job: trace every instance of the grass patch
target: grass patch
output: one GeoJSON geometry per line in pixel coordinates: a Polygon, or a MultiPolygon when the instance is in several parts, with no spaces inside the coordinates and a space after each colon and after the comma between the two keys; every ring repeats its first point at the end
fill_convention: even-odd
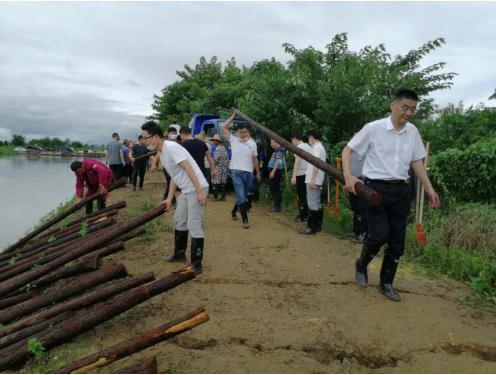
{"type": "Polygon", "coordinates": [[[18,152],[14,150],[14,147],[12,146],[0,146],[0,156],[14,156],[18,155],[18,152]]]}

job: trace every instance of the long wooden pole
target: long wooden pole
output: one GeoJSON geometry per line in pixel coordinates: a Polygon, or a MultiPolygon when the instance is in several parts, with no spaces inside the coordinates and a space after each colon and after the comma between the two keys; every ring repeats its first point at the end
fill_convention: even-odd
{"type": "Polygon", "coordinates": [[[151,357],[143,360],[132,365],[116,370],[113,374],[157,374],[157,364],[156,357],[151,357]]]}
{"type": "MultiPolygon", "coordinates": [[[[271,138],[281,145],[308,162],[331,176],[343,184],[345,184],[343,173],[324,161],[297,147],[263,125],[250,118],[235,108],[232,109],[234,113],[262,132],[262,133],[271,138]]],[[[381,194],[361,183],[357,182],[355,188],[357,195],[367,200],[371,206],[376,206],[380,205],[382,198],[381,194]]]]}
{"type": "MultiPolygon", "coordinates": [[[[36,236],[73,213],[84,207],[87,203],[91,202],[99,197],[100,193],[96,192],[90,196],[83,199],[68,209],[60,213],[45,223],[41,225],[26,235],[15,243],[4,250],[4,253],[12,252],[36,236]]],[[[113,183],[107,190],[109,192],[125,184],[127,179],[123,178],[113,183]]]]}
{"type": "Polygon", "coordinates": [[[107,365],[117,360],[125,357],[154,345],[162,341],[167,340],[191,329],[209,320],[209,316],[204,308],[200,308],[179,319],[156,328],[140,336],[127,341],[122,342],[112,347],[84,358],[80,359],[61,368],[54,372],[60,374],[77,373],[86,373],[107,365]]]}

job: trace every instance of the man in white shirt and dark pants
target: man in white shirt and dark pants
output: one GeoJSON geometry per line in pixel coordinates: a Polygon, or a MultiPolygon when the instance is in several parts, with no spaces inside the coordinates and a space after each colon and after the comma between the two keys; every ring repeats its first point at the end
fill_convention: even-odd
{"type": "Polygon", "coordinates": [[[231,175],[236,195],[236,203],[232,213],[232,219],[237,220],[235,206],[239,208],[242,218],[243,228],[249,228],[247,200],[248,191],[253,184],[253,171],[255,168],[257,182],[261,182],[258,159],[257,145],[250,137],[249,128],[244,124],[238,124],[236,132],[236,135],[231,134],[229,128],[235,117],[233,113],[230,118],[226,121],[222,127],[225,138],[229,140],[232,154],[230,164],[231,175]]]}
{"type": "MultiPolygon", "coordinates": [[[[294,220],[301,223],[306,221],[308,216],[308,206],[307,202],[305,178],[306,173],[308,165],[308,162],[295,154],[294,156],[295,158],[293,170],[293,174],[291,180],[291,184],[296,187],[297,191],[299,214],[294,220]]],[[[303,137],[301,133],[296,132],[292,134],[291,139],[292,144],[311,154],[311,146],[303,141],[303,137]]]]}
{"type": "Polygon", "coordinates": [[[361,253],[355,264],[355,278],[358,285],[366,287],[368,283],[367,266],[378,253],[382,245],[387,244],[384,255],[380,273],[379,291],[389,299],[395,301],[402,300],[399,294],[392,286],[400,259],[404,251],[407,220],[410,209],[409,193],[410,185],[408,172],[410,165],[423,184],[428,198],[430,207],[434,208],[439,206],[440,200],[429,179],[422,159],[426,156],[425,148],[417,128],[409,121],[417,110],[418,96],[413,90],[399,90],[390,105],[391,113],[389,117],[366,124],[350,141],[342,151],[343,170],[345,181],[345,190],[355,194],[355,183],[360,182],[350,171],[351,155],[355,152],[365,159],[362,174],[366,185],[382,194],[383,200],[379,207],[368,207],[368,234],[361,253]]]}
{"type": "Polygon", "coordinates": [[[165,211],[169,211],[172,206],[172,201],[175,195],[177,188],[181,189],[181,194],[177,200],[176,210],[174,214],[175,228],[175,245],[174,254],[166,259],[170,262],[186,262],[185,252],[187,247],[188,231],[191,235],[191,264],[194,272],[198,274],[202,272],[202,262],[204,250],[204,237],[203,226],[204,206],[206,205],[209,185],[199,167],[189,152],[176,142],[163,140],[163,132],[159,125],[152,121],[142,124],[142,135],[147,146],[154,146],[160,153],[160,159],[163,166],[171,178],[168,195],[165,201],[165,211]]]}
{"type": "MultiPolygon", "coordinates": [[[[323,218],[323,212],[321,200],[321,189],[324,181],[325,173],[321,170],[309,163],[307,163],[307,170],[305,176],[307,202],[309,211],[307,221],[307,227],[300,231],[300,234],[311,235],[322,230],[321,229],[323,218]]],[[[311,146],[311,154],[325,162],[326,160],[326,152],[321,142],[321,132],[314,129],[307,132],[308,139],[311,146]]]]}

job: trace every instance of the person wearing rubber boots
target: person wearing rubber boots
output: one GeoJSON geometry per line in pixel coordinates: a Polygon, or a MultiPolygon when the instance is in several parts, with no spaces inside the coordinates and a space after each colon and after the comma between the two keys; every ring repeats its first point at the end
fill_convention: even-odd
{"type": "MultiPolygon", "coordinates": [[[[307,203],[308,207],[307,226],[298,233],[308,235],[312,235],[322,230],[321,229],[323,218],[323,212],[321,200],[321,191],[324,181],[325,173],[321,170],[309,163],[307,163],[307,170],[305,176],[307,203]]],[[[324,147],[321,142],[321,132],[315,129],[306,132],[311,148],[311,154],[325,162],[327,155],[324,147]]]]}
{"type": "Polygon", "coordinates": [[[400,258],[404,251],[407,220],[410,209],[409,192],[410,188],[409,171],[411,166],[424,186],[430,207],[435,208],[439,206],[440,200],[428,177],[423,161],[426,155],[425,148],[418,130],[410,121],[417,109],[418,96],[413,90],[399,90],[390,104],[391,113],[388,117],[366,124],[348,143],[342,152],[343,170],[346,191],[356,194],[355,184],[361,181],[352,174],[350,169],[351,157],[355,152],[365,159],[362,174],[364,178],[363,183],[382,194],[382,203],[377,207],[368,206],[368,234],[360,256],[355,263],[355,277],[357,284],[364,287],[368,285],[367,267],[380,250],[381,246],[386,245],[380,273],[379,291],[392,301],[401,301],[400,294],[394,289],[393,284],[400,258]]]}
{"type": "Polygon", "coordinates": [[[172,262],[182,262],[186,261],[185,253],[187,248],[188,231],[191,235],[191,264],[194,272],[198,274],[202,272],[202,262],[204,251],[204,235],[203,228],[204,208],[207,203],[208,190],[209,186],[197,163],[186,149],[176,142],[163,140],[163,132],[159,125],[152,121],[148,121],[140,127],[147,146],[151,146],[159,151],[161,163],[171,177],[168,197],[163,202],[167,213],[172,207],[172,201],[177,189],[181,189],[181,193],[177,199],[177,206],[174,214],[175,230],[175,245],[174,254],[165,260],[172,262]]]}

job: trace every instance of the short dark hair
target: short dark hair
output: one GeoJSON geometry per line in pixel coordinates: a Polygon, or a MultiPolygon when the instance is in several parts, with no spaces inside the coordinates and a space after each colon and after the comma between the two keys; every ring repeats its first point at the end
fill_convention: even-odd
{"type": "Polygon", "coordinates": [[[112,138],[118,137],[119,136],[117,132],[113,132],[115,133],[112,133],[112,138]]]}
{"type": "Polygon", "coordinates": [[[240,124],[239,122],[236,126],[236,130],[244,129],[248,129],[249,131],[249,128],[247,124],[242,122],[240,124]]]}
{"type": "Polygon", "coordinates": [[[171,128],[170,126],[167,130],[167,133],[177,133],[177,129],[176,128],[171,126],[171,128]]]}
{"type": "Polygon", "coordinates": [[[75,161],[71,163],[70,167],[73,172],[75,172],[80,168],[82,167],[82,162],[80,161],[75,161]]]}
{"type": "Polygon", "coordinates": [[[163,138],[163,131],[159,125],[156,122],[152,121],[148,121],[141,126],[141,130],[146,131],[150,134],[150,136],[158,135],[161,138],[163,138]]]}
{"type": "Polygon", "coordinates": [[[410,99],[410,100],[419,101],[419,98],[416,92],[412,90],[408,89],[401,89],[396,92],[393,100],[410,99]]]}
{"type": "Polygon", "coordinates": [[[320,131],[316,129],[312,129],[308,131],[307,132],[307,137],[313,136],[312,137],[317,140],[321,140],[322,135],[320,131]]]}
{"type": "Polygon", "coordinates": [[[293,132],[291,136],[291,139],[295,138],[296,139],[302,141],[303,139],[303,135],[299,132],[293,132]]]}
{"type": "Polygon", "coordinates": [[[144,137],[141,135],[138,136],[138,141],[142,139],[144,137]]]}
{"type": "Polygon", "coordinates": [[[191,134],[191,129],[188,127],[181,127],[179,131],[179,134],[191,134]]]}

